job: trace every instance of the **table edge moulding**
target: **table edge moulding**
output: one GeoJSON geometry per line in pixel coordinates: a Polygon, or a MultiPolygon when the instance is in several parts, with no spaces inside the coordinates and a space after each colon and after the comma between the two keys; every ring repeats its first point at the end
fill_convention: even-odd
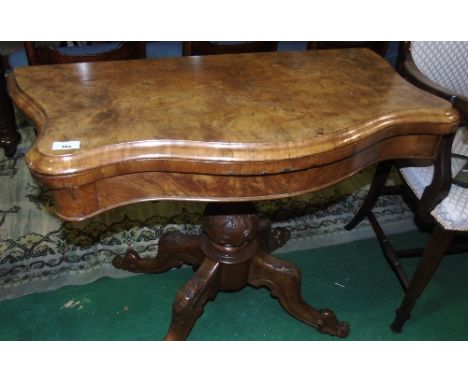
{"type": "Polygon", "coordinates": [[[443,139],[453,135],[459,120],[458,112],[447,102],[407,83],[378,55],[367,49],[261,53],[43,66],[17,69],[8,79],[8,90],[15,104],[32,122],[38,131],[38,138],[25,157],[35,180],[53,192],[56,213],[65,220],[79,221],[110,209],[130,203],[166,199],[214,202],[207,205],[200,235],[186,235],[171,231],[160,238],[156,258],[141,258],[133,250],[114,259],[114,266],[131,271],[158,273],[187,263],[195,269],[195,276],[180,289],[174,301],[172,321],[166,339],[185,339],[207,302],[221,290],[237,290],[247,285],[268,287],[290,314],[325,333],[345,338],[349,331],[348,323],[338,321],[331,309],[316,309],[304,302],[300,293],[300,272],[294,265],[269,254],[288,240],[290,234],[284,229],[272,229],[269,222],[258,217],[252,201],[287,197],[317,190],[334,184],[375,163],[393,159],[433,160],[443,139]],[[52,151],[53,143],[78,141],[80,146],[66,150],[52,151]]]}

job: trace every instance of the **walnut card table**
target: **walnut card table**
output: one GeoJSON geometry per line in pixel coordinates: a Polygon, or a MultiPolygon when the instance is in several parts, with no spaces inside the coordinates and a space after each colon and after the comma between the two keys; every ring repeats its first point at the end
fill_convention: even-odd
{"type": "Polygon", "coordinates": [[[366,49],[334,50],[247,54],[41,66],[16,69],[8,80],[9,92],[17,107],[27,115],[38,130],[38,137],[25,159],[35,179],[52,191],[57,214],[63,219],[77,221],[128,203],[163,199],[209,201],[202,219],[203,232],[198,236],[169,231],[160,240],[155,258],[141,258],[133,251],[114,259],[114,266],[134,272],[160,272],[186,264],[192,265],[196,273],[175,296],[172,320],[166,339],[185,339],[208,301],[220,290],[237,290],[247,285],[267,287],[289,313],[322,332],[341,337],[348,336],[348,323],[339,321],[331,310],[314,308],[303,300],[300,291],[300,272],[292,263],[269,254],[288,240],[290,234],[284,229],[271,229],[269,222],[257,216],[252,201],[293,196],[327,187],[377,162],[399,158],[433,159],[443,137],[453,134],[459,116],[449,103],[415,88],[400,77],[381,57],[366,49]]]}

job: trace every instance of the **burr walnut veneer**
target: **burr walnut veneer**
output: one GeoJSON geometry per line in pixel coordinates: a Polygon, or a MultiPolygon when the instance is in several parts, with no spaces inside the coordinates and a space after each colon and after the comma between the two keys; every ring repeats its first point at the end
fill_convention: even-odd
{"type": "Polygon", "coordinates": [[[235,290],[248,285],[268,287],[288,312],[323,332],[343,337],[348,334],[348,324],[338,321],[331,310],[314,308],[303,301],[300,292],[300,273],[294,265],[268,254],[289,239],[288,231],[271,228],[268,222],[257,217],[251,201],[297,195],[329,186],[376,162],[392,159],[433,159],[443,136],[453,134],[459,116],[448,102],[426,93],[407,83],[378,55],[366,49],[338,50],[244,54],[43,66],[17,69],[8,81],[10,95],[18,107],[32,120],[38,131],[38,139],[25,157],[31,172],[40,183],[53,191],[57,215],[68,220],[81,220],[115,207],[134,202],[161,199],[209,201],[202,223],[203,231],[201,235],[165,234],[160,240],[156,258],[140,258],[134,251],[114,259],[114,266],[136,272],[159,272],[184,264],[191,264],[197,272],[178,293],[173,306],[173,318],[166,339],[184,339],[207,302],[220,290],[235,290]]]}

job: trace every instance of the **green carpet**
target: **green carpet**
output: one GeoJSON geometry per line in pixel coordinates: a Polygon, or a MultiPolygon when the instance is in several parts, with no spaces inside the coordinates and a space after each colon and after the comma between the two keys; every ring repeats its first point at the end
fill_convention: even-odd
{"type": "MultiPolygon", "coordinates": [[[[455,255],[446,257],[413,312],[402,333],[394,335],[389,328],[395,310],[404,295],[401,288],[382,255],[376,238],[357,242],[281,255],[300,267],[303,277],[302,290],[305,300],[318,308],[329,308],[334,310],[340,320],[348,321],[351,327],[350,337],[344,340],[321,334],[287,314],[266,289],[245,288],[239,292],[219,293],[215,300],[209,303],[189,336],[188,340],[305,340],[309,341],[386,340],[468,340],[468,285],[465,281],[468,273],[468,255],[455,255]]],[[[189,267],[156,275],[143,275],[121,279],[101,279],[89,285],[62,288],[53,292],[39,293],[0,302],[0,340],[158,340],[163,338],[170,322],[172,300],[180,286],[193,275],[189,267]]],[[[391,237],[400,249],[423,244],[427,236],[415,231],[391,237]]],[[[418,259],[406,259],[402,262],[410,273],[418,259]]]]}

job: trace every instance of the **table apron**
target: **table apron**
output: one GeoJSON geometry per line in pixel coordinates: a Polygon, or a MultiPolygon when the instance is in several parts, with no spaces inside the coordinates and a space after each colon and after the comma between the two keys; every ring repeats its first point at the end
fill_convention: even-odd
{"type": "Polygon", "coordinates": [[[94,182],[69,188],[53,189],[56,212],[64,220],[79,221],[113,208],[131,203],[154,200],[184,200],[221,202],[232,201],[247,201],[274,199],[299,195],[328,187],[380,161],[395,159],[432,159],[438,147],[441,135],[403,135],[389,138],[379,142],[353,155],[331,163],[302,170],[267,175],[245,176],[213,175],[165,172],[146,172],[126,174],[101,179],[94,182]]]}

